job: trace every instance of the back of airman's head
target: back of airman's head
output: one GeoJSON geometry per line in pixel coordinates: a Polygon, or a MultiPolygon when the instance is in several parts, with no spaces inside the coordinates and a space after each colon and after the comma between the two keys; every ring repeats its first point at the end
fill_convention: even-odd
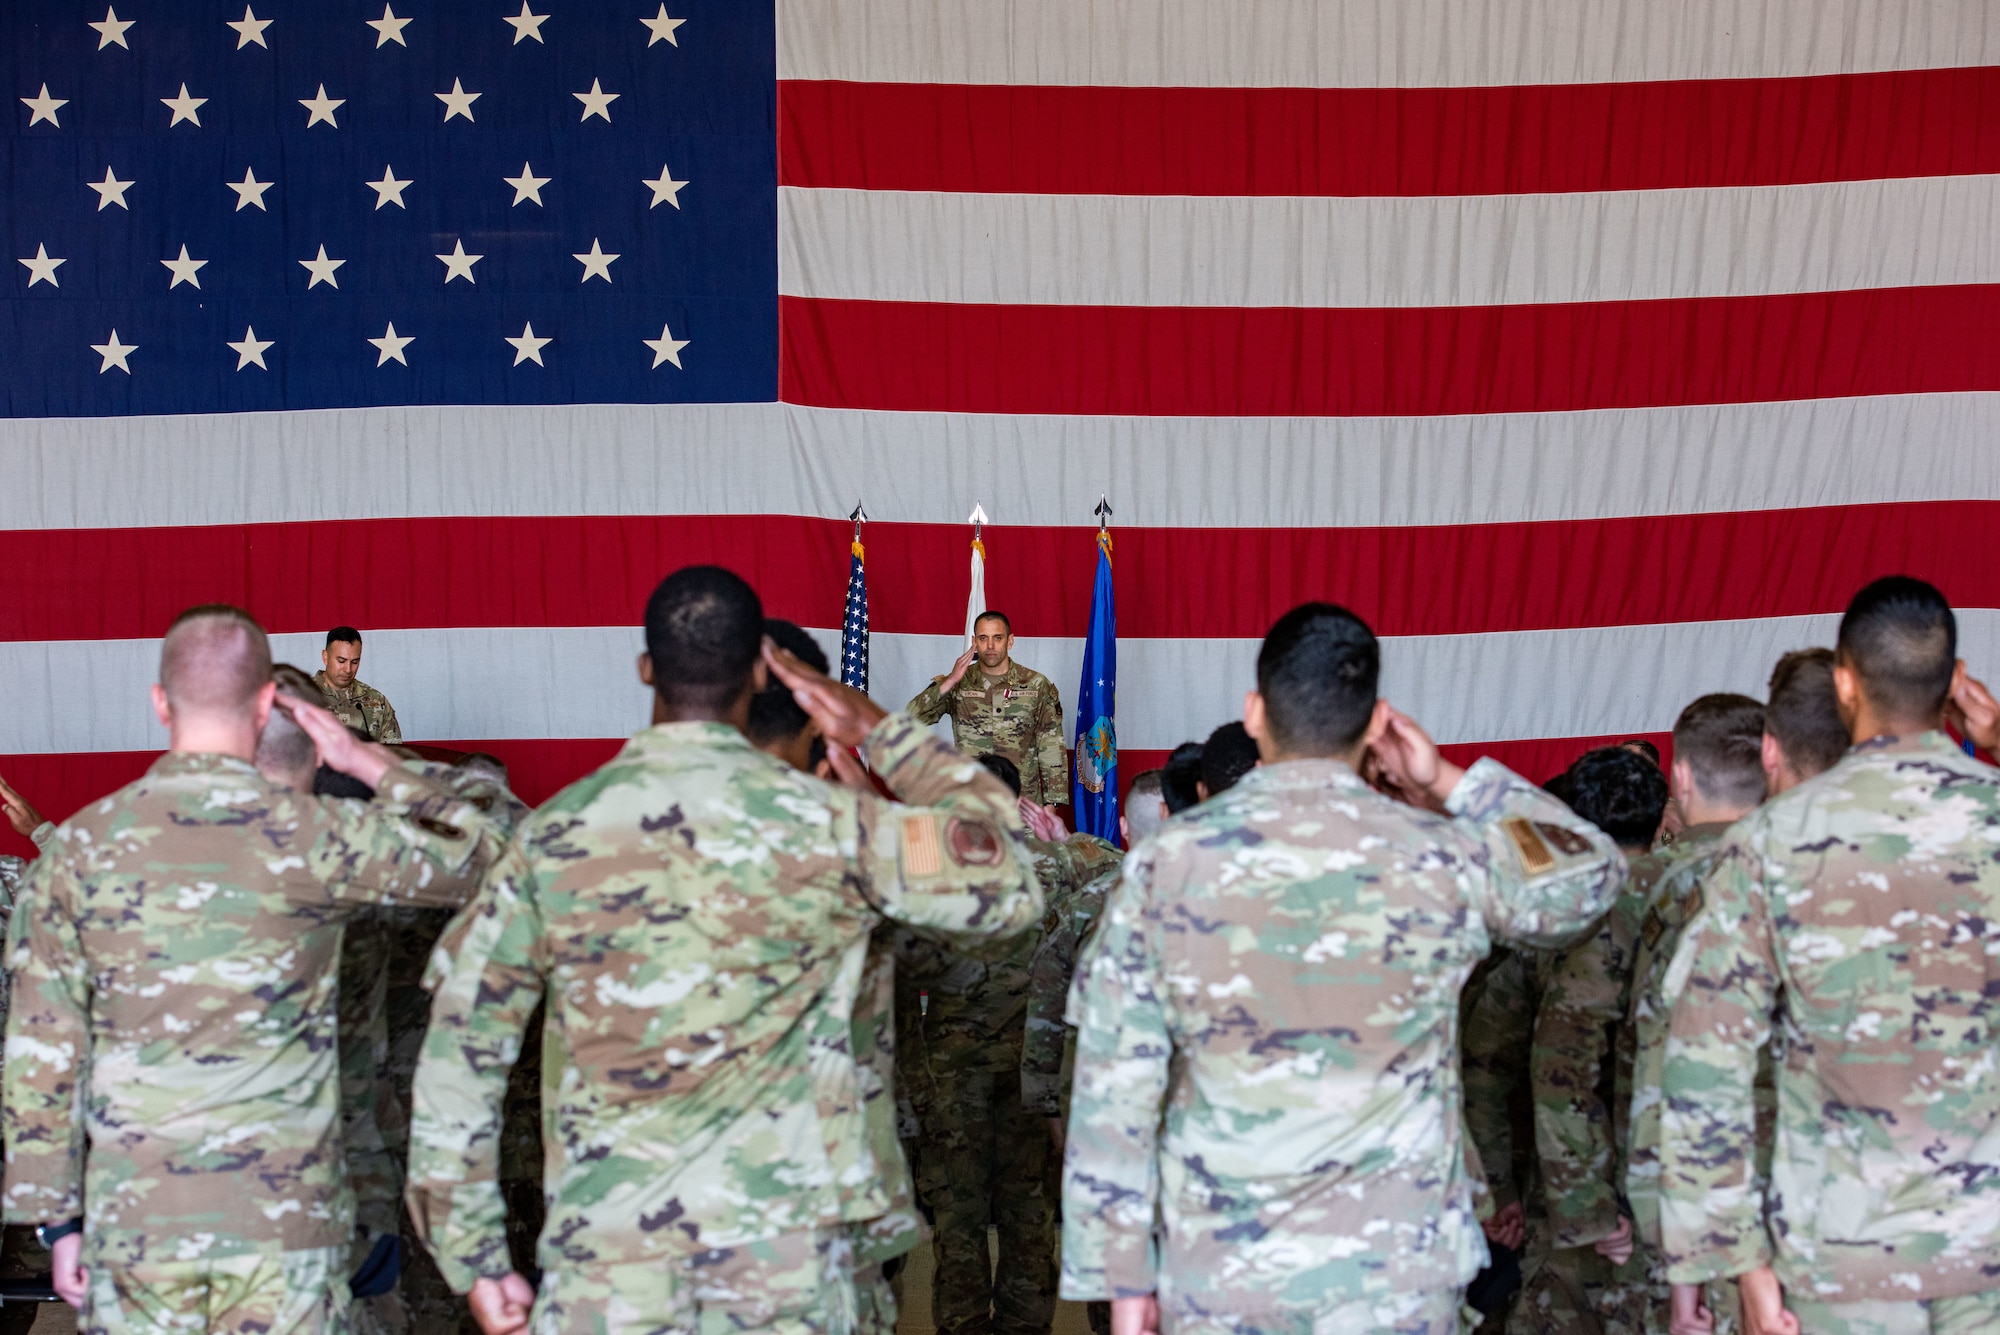
{"type": "Polygon", "coordinates": [[[1764,727],[1799,778],[1811,778],[1838,763],[1852,742],[1841,718],[1833,678],[1834,652],[1823,647],[1791,651],[1779,659],[1770,677],[1764,727]]]}
{"type": "Polygon", "coordinates": [[[1379,644],[1372,630],[1355,613],[1336,605],[1316,601],[1295,607],[1275,623],[1265,637],[1257,660],[1257,682],[1273,739],[1286,750],[1303,755],[1338,755],[1360,742],[1368,728],[1376,703],[1380,666],[1379,644]]]}
{"type": "MultiPolygon", "coordinates": [[[[266,727],[258,740],[254,763],[268,779],[309,792],[318,762],[317,748],[309,736],[281,711],[274,710],[266,727]]],[[[326,707],[326,696],[305,672],[290,664],[280,663],[272,666],[271,675],[279,696],[302,701],[322,708],[326,707]]]]}
{"type": "Polygon", "coordinates": [[[1938,716],[1950,690],[1957,656],[1955,616],[1941,592],[1929,583],[1907,576],[1890,576],[1872,582],[1855,595],[1841,621],[1837,644],[1837,660],[1857,676],[1862,693],[1879,714],[1900,722],[1929,722],[1938,716]]]}
{"type": "MultiPolygon", "coordinates": [[[[783,744],[798,736],[808,725],[809,717],[797,701],[789,687],[774,679],[752,698],[745,730],[753,745],[763,748],[783,744]]],[[[790,652],[808,666],[824,675],[829,671],[829,661],[824,651],[805,630],[787,619],[766,618],[763,631],[777,646],[790,652]]]]}
{"type": "Polygon", "coordinates": [[[726,708],[744,690],[758,661],[764,632],[764,616],[758,595],[740,576],[717,566],[690,566],[674,572],[659,584],[646,604],[645,633],[656,693],[671,707],[717,711],[726,708]]]}
{"type": "Polygon", "coordinates": [[[1765,720],[1765,707],[1750,697],[1732,693],[1713,693],[1696,699],[1683,710],[1673,729],[1674,763],[1686,762],[1692,782],[1702,798],[1719,805],[1747,808],[1764,801],[1767,779],[1760,759],[1765,720]]]}
{"type": "Polygon", "coordinates": [[[198,715],[216,718],[247,718],[255,713],[258,693],[272,680],[272,662],[267,634],[245,611],[229,605],[216,604],[193,607],[177,616],[162,643],[159,682],[176,715],[198,715]]]}

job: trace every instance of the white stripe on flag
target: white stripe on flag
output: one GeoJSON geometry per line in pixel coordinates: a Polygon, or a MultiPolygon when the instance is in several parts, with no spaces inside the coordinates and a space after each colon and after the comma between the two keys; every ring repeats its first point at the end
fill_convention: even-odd
{"type": "Polygon", "coordinates": [[[1641,409],[1409,418],[1134,418],[871,412],[760,405],[395,408],[192,417],[0,420],[0,475],[10,483],[0,528],[146,527],[434,516],[793,514],[844,517],[860,496],[876,520],[960,524],[973,496],[1002,524],[1087,525],[1100,494],[1108,494],[1123,524],[1165,527],[1320,527],[1500,523],[2000,497],[2000,393],[1965,393],[1641,409]]]}
{"type": "Polygon", "coordinates": [[[1648,300],[2000,282],[2000,175],[1757,187],[1417,198],[1260,198],[1109,195],[1035,195],[785,188],[780,192],[779,279],[781,293],[805,297],[923,302],[1145,306],[1431,307],[1648,300]]]}
{"type": "Polygon", "coordinates": [[[1989,0],[1706,0],[1698,4],[1650,0],[1208,0],[783,0],[779,7],[778,68],[780,79],[1035,85],[1334,87],[1421,87],[1777,77],[2000,64],[2000,17],[1989,0]]]}
{"type": "MultiPolygon", "coordinates": [[[[1786,650],[1832,642],[1839,618],[1827,616],[1385,639],[1382,692],[1447,742],[1665,731],[1688,701],[1705,692],[1730,689],[1762,698],[1771,665],[1786,650]]],[[[370,630],[367,681],[388,693],[411,740],[619,737],[645,726],[649,701],[633,666],[642,641],[636,627],[370,630]]],[[[0,680],[9,683],[9,709],[0,715],[0,754],[155,749],[166,743],[146,698],[157,664],[158,640],[0,643],[0,680]]],[[[1119,734],[1128,750],[1167,749],[1240,715],[1243,692],[1253,684],[1257,639],[1125,639],[1119,643],[1119,734]]],[[[887,707],[899,708],[963,651],[958,637],[879,634],[872,636],[873,695],[887,707]]],[[[1015,657],[1064,688],[1079,679],[1084,640],[1021,638],[1015,657]]],[[[1959,612],[1961,651],[1976,675],[2000,671],[2000,611],[1973,609],[1959,612]]],[[[321,637],[289,633],[271,637],[278,658],[313,663],[321,637]]],[[[830,654],[838,653],[838,629],[813,631],[830,654]]]]}

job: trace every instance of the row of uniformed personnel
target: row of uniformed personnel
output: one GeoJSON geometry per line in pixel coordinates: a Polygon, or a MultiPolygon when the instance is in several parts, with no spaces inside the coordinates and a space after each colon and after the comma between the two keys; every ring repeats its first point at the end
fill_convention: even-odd
{"type": "MultiPolygon", "coordinates": [[[[155,700],[173,747],[145,778],[66,821],[34,867],[9,931],[16,990],[5,1069],[6,1218],[51,1226],[61,1281],[97,1330],[312,1330],[342,1323],[350,1209],[336,1118],[333,961],[343,921],[359,903],[468,904],[439,944],[412,1130],[408,1204],[439,1266],[488,1331],[575,1331],[767,1329],[843,1331],[884,1319],[867,1267],[917,1234],[893,1122],[881,927],[966,945],[1020,934],[1045,910],[1014,798],[981,766],[769,646],[755,593],[726,571],[696,567],[666,579],[648,604],[641,677],[655,688],[654,725],[504,838],[464,790],[353,736],[310,704],[282,706],[327,763],[377,789],[370,807],[324,801],[264,778],[251,762],[274,705],[268,644],[241,612],[198,608],[168,633],[155,700]],[[533,1011],[542,1001],[547,1194],[539,1295],[513,1270],[499,1182],[503,1092],[533,1011]],[[768,674],[785,682],[828,740],[837,785],[752,748],[742,731],[768,674]],[[850,745],[902,802],[865,792],[850,745]]],[[[1064,1189],[1063,1292],[1109,1301],[1123,1331],[1455,1330],[1464,1286],[1487,1259],[1460,1127],[1457,1041],[1460,988],[1497,938],[1551,951],[1575,943],[1617,902],[1626,862],[1605,832],[1490,760],[1461,771],[1377,693],[1378,645],[1351,613],[1314,603],[1285,615],[1266,638],[1244,717],[1265,764],[1132,851],[1069,998],[1077,1051],[1064,1189]]],[[[1668,972],[1684,976],[1666,1053],[1659,1190],[1669,1279],[1778,1272],[1790,1300],[1853,1330],[1953,1329],[1999,1269],[1984,1132],[2000,1105],[1986,998],[2000,784],[1935,730],[1955,680],[1951,613],[1934,591],[1906,580],[1865,589],[1843,623],[1837,679],[1857,749],[1730,832],[1668,972]],[[1754,1155],[1756,1054],[1774,1028],[1778,1130],[1768,1178],[1754,1155]]]]}

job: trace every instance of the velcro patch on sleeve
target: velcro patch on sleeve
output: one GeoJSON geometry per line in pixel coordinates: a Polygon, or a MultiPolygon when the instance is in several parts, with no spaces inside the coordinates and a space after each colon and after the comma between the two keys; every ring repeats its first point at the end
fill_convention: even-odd
{"type": "Polygon", "coordinates": [[[993,829],[983,823],[968,821],[953,817],[947,824],[946,836],[954,859],[960,866],[975,867],[990,867],[998,864],[1003,856],[1000,839],[993,829]]]}
{"type": "Polygon", "coordinates": [[[1555,857],[1533,822],[1521,817],[1506,817],[1501,824],[1514,846],[1517,858],[1524,872],[1530,876],[1539,875],[1555,867],[1555,857]]]}
{"type": "Polygon", "coordinates": [[[1589,854],[1593,849],[1589,839],[1579,832],[1557,824],[1545,822],[1536,822],[1536,829],[1563,854],[1570,856],[1581,856],[1589,854]]]}
{"type": "Polygon", "coordinates": [[[902,863],[904,874],[913,877],[929,877],[939,875],[943,869],[943,857],[936,816],[928,814],[907,816],[902,823],[902,863]]]}

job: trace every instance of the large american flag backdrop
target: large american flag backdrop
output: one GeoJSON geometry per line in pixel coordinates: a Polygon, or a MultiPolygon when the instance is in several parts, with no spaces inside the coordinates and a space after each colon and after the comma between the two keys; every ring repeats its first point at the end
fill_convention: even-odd
{"type": "Polygon", "coordinates": [[[602,758],[647,716],[632,664],[643,595],[666,569],[714,559],[750,575],[772,609],[838,640],[855,501],[866,503],[875,694],[897,704],[954,657],[965,599],[965,514],[984,504],[991,601],[1014,614],[1022,658],[1074,693],[1092,579],[1097,498],[1115,506],[1124,771],[1234,715],[1267,622],[1303,597],[1344,600],[1386,635],[1386,692],[1448,741],[1543,774],[1591,738],[1661,733],[1696,692],[1759,688],[1780,651],[1830,639],[1836,611],[1868,576],[1899,569],[1936,578],[1958,604],[1974,668],[2000,669],[2000,562],[2000,8],[1968,0],[779,0],[16,0],[5,6],[7,297],[0,352],[0,769],[56,815],[135,774],[165,739],[145,704],[159,633],[189,602],[238,601],[275,631],[281,655],[311,668],[328,625],[365,628],[364,677],[389,692],[411,737],[498,751],[532,799],[602,758]]]}

